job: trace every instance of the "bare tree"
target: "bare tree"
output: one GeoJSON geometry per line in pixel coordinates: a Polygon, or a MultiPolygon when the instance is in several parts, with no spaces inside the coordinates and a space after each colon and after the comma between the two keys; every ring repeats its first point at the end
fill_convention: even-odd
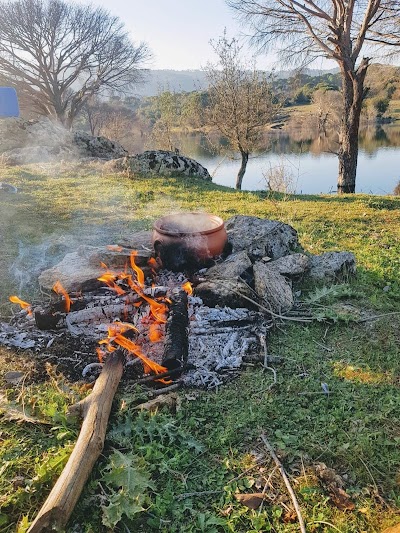
{"type": "Polygon", "coordinates": [[[317,120],[317,126],[319,134],[323,134],[326,135],[328,126],[339,126],[341,115],[342,115],[341,108],[341,99],[339,91],[326,89],[327,88],[319,88],[312,93],[312,101],[314,105],[315,113],[317,120]]]}
{"type": "Polygon", "coordinates": [[[277,113],[279,107],[274,101],[270,86],[263,73],[257,71],[255,64],[246,64],[241,58],[241,47],[236,39],[228,40],[225,34],[215,42],[211,43],[218,57],[218,64],[207,64],[206,72],[209,82],[208,123],[218,129],[228,142],[230,149],[241,153],[241,165],[236,180],[236,188],[241,189],[250,153],[259,148],[263,129],[267,124],[271,123],[277,113]]]}
{"type": "Polygon", "coordinates": [[[358,135],[362,103],[367,91],[364,82],[371,58],[363,55],[367,44],[370,52],[373,44],[381,46],[394,47],[400,45],[400,0],[227,0],[227,3],[241,14],[245,22],[252,26],[254,42],[263,47],[279,46],[285,60],[295,60],[304,64],[309,64],[317,57],[321,56],[335,60],[339,66],[342,82],[343,113],[341,119],[338,156],[339,160],[339,168],[337,189],[339,193],[354,193],[355,189],[358,149],[358,135]]]}
{"type": "Polygon", "coordinates": [[[4,83],[14,86],[24,99],[30,101],[38,113],[55,117],[69,128],[87,100],[105,90],[123,91],[141,79],[141,69],[150,55],[148,48],[143,42],[135,46],[129,38],[120,20],[103,9],[90,6],[83,6],[59,0],[17,0],[2,3],[0,11],[0,77],[4,83]]]}

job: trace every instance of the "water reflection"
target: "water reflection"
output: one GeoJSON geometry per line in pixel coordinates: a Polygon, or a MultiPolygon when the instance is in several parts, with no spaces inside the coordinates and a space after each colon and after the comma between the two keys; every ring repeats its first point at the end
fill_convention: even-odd
{"type": "MultiPolygon", "coordinates": [[[[271,130],[264,135],[261,151],[250,159],[248,167],[243,183],[243,188],[249,190],[265,189],[266,185],[263,176],[265,169],[275,164],[286,164],[295,175],[296,191],[300,193],[326,193],[335,191],[338,165],[336,154],[338,147],[337,131],[329,130],[324,134],[318,134],[316,128],[311,129],[309,124],[305,123],[287,130],[271,130]]],[[[357,192],[380,194],[391,194],[400,178],[399,164],[400,160],[400,125],[370,125],[361,129],[359,139],[360,139],[357,184],[357,192]]],[[[216,134],[210,139],[201,134],[191,132],[178,135],[177,140],[181,153],[196,159],[206,167],[213,176],[213,182],[233,187],[235,182],[235,177],[240,164],[237,157],[228,156],[217,153],[216,147],[223,146],[224,140],[216,134]]]]}

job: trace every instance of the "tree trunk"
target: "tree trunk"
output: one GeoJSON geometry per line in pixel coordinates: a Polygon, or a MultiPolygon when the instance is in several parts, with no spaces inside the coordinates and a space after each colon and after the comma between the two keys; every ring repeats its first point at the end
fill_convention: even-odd
{"type": "Polygon", "coordinates": [[[241,190],[243,178],[246,171],[246,169],[249,157],[249,153],[244,151],[241,151],[241,158],[242,158],[241,162],[241,166],[237,175],[236,182],[236,189],[241,190]]]}
{"type": "Polygon", "coordinates": [[[364,89],[364,82],[369,62],[369,58],[364,58],[359,66],[356,70],[347,68],[345,64],[341,64],[343,104],[343,112],[339,135],[339,150],[338,154],[339,162],[339,167],[337,187],[338,194],[349,193],[355,193],[356,176],[358,155],[358,139],[360,119],[362,104],[366,92],[364,89]]]}

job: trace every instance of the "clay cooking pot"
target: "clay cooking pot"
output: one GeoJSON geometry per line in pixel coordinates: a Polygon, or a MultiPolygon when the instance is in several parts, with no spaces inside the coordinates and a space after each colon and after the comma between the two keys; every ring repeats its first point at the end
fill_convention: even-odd
{"type": "Polygon", "coordinates": [[[205,213],[191,212],[169,215],[156,221],[153,227],[153,244],[156,255],[161,262],[163,267],[175,271],[179,271],[187,269],[194,269],[209,265],[214,258],[222,254],[227,242],[227,235],[223,220],[217,216],[205,213]]]}

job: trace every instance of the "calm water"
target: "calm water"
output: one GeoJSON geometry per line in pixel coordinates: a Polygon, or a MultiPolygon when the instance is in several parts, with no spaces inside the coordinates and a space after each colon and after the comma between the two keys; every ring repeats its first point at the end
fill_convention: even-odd
{"type": "MultiPolygon", "coordinates": [[[[254,190],[267,189],[266,180],[263,175],[271,168],[283,168],[285,175],[290,175],[293,189],[298,193],[310,194],[336,192],[338,161],[334,151],[338,148],[334,138],[313,136],[309,131],[294,131],[290,133],[279,131],[269,133],[265,140],[266,150],[261,154],[251,156],[243,182],[243,190],[254,190]]],[[[356,192],[383,195],[392,193],[400,178],[400,125],[384,125],[380,127],[370,127],[361,131],[356,188],[356,192]]],[[[233,160],[228,157],[212,154],[206,138],[195,134],[186,134],[177,139],[181,152],[194,158],[206,167],[212,176],[214,183],[234,187],[236,175],[240,165],[239,159],[233,160]]]]}

